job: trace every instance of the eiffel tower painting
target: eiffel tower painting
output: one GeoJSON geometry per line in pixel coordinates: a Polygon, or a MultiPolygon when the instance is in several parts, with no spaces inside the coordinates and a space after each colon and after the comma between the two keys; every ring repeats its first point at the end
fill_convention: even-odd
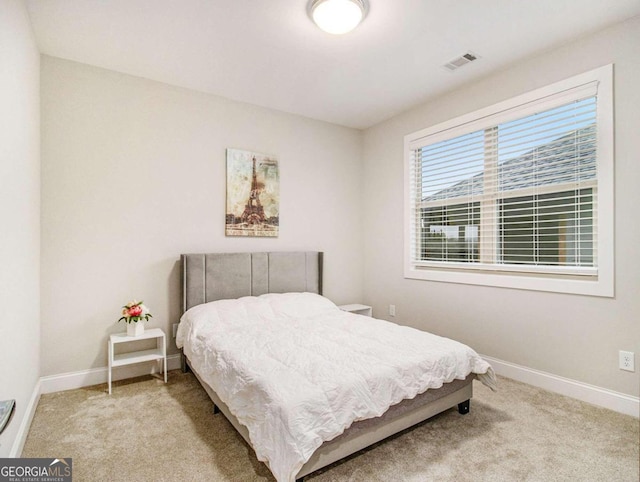
{"type": "Polygon", "coordinates": [[[279,226],[279,176],[277,160],[273,156],[235,149],[227,149],[227,197],[225,235],[230,236],[241,236],[274,237],[278,236],[279,226]]]}

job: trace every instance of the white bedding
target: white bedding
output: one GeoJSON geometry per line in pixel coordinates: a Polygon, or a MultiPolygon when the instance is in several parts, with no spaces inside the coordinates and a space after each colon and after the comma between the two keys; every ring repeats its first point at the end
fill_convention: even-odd
{"type": "Polygon", "coordinates": [[[355,421],[380,416],[392,405],[455,379],[463,379],[474,372],[482,382],[493,388],[496,382],[492,368],[466,345],[428,333],[384,321],[344,312],[326,298],[310,293],[286,293],[211,302],[191,308],[182,317],[176,340],[178,347],[182,348],[196,371],[208,383],[241,423],[247,427],[258,459],[267,463],[279,482],[291,482],[304,464],[321,444],[338,436],[355,421]]]}

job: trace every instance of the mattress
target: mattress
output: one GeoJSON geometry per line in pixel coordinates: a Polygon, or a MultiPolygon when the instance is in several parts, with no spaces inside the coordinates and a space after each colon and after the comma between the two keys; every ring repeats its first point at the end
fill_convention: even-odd
{"type": "Polygon", "coordinates": [[[462,380],[472,373],[491,388],[495,385],[495,378],[491,367],[466,345],[428,333],[384,321],[343,312],[327,299],[312,293],[286,293],[219,301],[199,305],[187,311],[181,319],[176,340],[199,374],[247,429],[257,457],[267,464],[279,482],[292,481],[302,466],[322,443],[336,438],[355,422],[381,416],[393,405],[454,380],[462,380]]]}

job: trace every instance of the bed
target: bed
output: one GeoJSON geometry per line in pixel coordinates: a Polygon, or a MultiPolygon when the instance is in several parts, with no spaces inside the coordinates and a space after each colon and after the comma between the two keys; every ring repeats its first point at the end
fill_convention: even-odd
{"type": "Polygon", "coordinates": [[[182,272],[183,313],[176,341],[183,354],[183,370],[191,369],[214,403],[216,413],[222,412],[280,482],[300,481],[307,475],[455,406],[462,415],[469,411],[473,380],[478,378],[492,389],[496,384],[491,367],[467,346],[406,327],[341,311],[322,295],[323,254],[318,252],[272,252],[266,253],[181,254],[182,272]],[[434,356],[423,359],[422,347],[432,344],[434,356]],[[416,350],[412,348],[406,336],[416,340],[416,350]],[[407,361],[398,355],[405,350],[407,361]],[[411,352],[420,357],[413,362],[411,352]]]}

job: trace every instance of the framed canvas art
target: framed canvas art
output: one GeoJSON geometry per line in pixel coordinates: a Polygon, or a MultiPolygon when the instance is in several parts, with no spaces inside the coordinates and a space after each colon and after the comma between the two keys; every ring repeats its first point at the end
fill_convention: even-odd
{"type": "Polygon", "coordinates": [[[279,232],[279,178],[278,161],[274,156],[237,149],[228,149],[226,158],[227,186],[225,235],[232,236],[277,237],[279,232]]]}

